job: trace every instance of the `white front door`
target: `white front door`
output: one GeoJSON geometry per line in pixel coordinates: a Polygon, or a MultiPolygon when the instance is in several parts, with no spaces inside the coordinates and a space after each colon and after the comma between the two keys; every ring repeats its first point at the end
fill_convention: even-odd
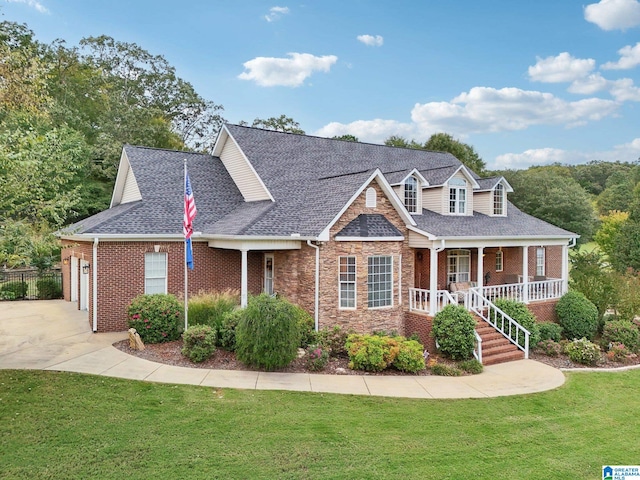
{"type": "Polygon", "coordinates": [[[78,258],[72,256],[70,260],[70,302],[78,302],[78,258]]]}
{"type": "Polygon", "coordinates": [[[79,305],[80,310],[88,311],[89,301],[89,273],[84,273],[84,266],[90,264],[84,260],[80,260],[80,307],[79,305]]]}
{"type": "Polygon", "coordinates": [[[273,268],[274,260],[273,254],[264,254],[264,279],[263,292],[272,295],[274,292],[273,288],[274,276],[274,272],[273,268]]]}

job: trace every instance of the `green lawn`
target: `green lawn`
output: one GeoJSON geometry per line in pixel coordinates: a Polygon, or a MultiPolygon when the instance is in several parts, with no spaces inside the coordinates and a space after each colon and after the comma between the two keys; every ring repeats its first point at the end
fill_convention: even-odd
{"type": "Polygon", "coordinates": [[[640,370],[621,373],[570,373],[566,385],[555,391],[519,397],[466,400],[416,400],[285,392],[222,390],[190,386],[164,385],[66,373],[0,370],[0,478],[53,479],[182,479],[195,478],[254,479],[258,478],[349,479],[389,478],[444,479],[600,479],[602,464],[637,465],[640,461],[638,393],[640,389],[640,370]]]}

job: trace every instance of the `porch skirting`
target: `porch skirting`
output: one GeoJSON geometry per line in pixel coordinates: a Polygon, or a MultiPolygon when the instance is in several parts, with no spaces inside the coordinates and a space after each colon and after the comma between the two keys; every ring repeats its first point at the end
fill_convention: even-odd
{"type": "Polygon", "coordinates": [[[551,299],[553,300],[548,300],[532,302],[527,305],[528,309],[535,315],[537,322],[558,322],[556,311],[555,313],[555,307],[559,299],[551,299]]]}
{"type": "Polygon", "coordinates": [[[435,341],[431,336],[433,317],[426,314],[411,312],[405,312],[404,317],[404,330],[407,337],[417,332],[421,342],[429,353],[434,353],[436,349],[435,341]]]}

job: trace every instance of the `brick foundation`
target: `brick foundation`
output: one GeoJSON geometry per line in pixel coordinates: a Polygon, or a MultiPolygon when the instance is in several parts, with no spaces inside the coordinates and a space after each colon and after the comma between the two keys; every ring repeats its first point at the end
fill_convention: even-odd
{"type": "Polygon", "coordinates": [[[420,341],[430,353],[434,353],[436,349],[435,345],[435,341],[431,336],[433,318],[427,315],[410,312],[405,312],[404,317],[404,334],[407,336],[417,333],[420,339],[420,341]]]}
{"type": "Polygon", "coordinates": [[[555,307],[557,303],[557,300],[550,300],[548,301],[531,303],[527,306],[530,311],[535,315],[537,321],[540,322],[546,321],[553,322],[557,322],[557,316],[555,311],[555,307]]]}

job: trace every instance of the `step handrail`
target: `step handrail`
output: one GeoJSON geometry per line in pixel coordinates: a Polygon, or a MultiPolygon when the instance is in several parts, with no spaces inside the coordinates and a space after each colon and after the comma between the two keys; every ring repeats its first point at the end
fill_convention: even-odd
{"type": "Polygon", "coordinates": [[[480,293],[480,286],[469,290],[470,294],[468,300],[468,308],[498,331],[506,338],[524,352],[526,360],[529,358],[529,346],[530,332],[480,293]],[[520,334],[524,335],[524,346],[519,345],[520,334]]]}

